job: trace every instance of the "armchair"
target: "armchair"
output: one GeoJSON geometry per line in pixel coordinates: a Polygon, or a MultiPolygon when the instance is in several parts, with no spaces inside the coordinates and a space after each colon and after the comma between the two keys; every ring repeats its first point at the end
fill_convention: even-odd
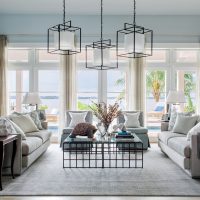
{"type": "Polygon", "coordinates": [[[123,113],[133,113],[140,112],[139,118],[140,126],[139,128],[130,128],[126,127],[127,131],[129,131],[133,132],[141,139],[143,143],[143,147],[144,149],[148,149],[148,147],[150,147],[149,139],[148,134],[148,129],[144,127],[144,119],[143,112],[139,111],[125,111],[118,117],[117,122],[120,123],[125,123],[125,118],[123,113]]]}
{"type": "Polygon", "coordinates": [[[69,136],[73,129],[74,128],[69,127],[71,121],[71,117],[69,113],[71,112],[72,113],[80,113],[87,112],[87,114],[85,120],[87,123],[91,123],[92,125],[93,119],[93,115],[92,111],[66,111],[66,128],[64,128],[62,134],[61,138],[60,147],[62,147],[63,141],[69,136]]]}

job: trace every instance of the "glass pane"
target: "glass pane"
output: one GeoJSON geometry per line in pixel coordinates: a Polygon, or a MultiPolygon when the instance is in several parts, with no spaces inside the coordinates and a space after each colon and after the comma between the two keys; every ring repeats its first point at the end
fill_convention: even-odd
{"type": "Polygon", "coordinates": [[[126,72],[119,71],[115,70],[116,71],[111,70],[113,71],[107,71],[107,103],[112,103],[112,104],[117,101],[120,105],[121,108],[124,109],[126,108],[125,95],[126,97],[125,91],[126,93],[126,72]]]}
{"type": "Polygon", "coordinates": [[[22,104],[23,98],[25,94],[25,93],[29,92],[29,71],[23,70],[24,71],[18,70],[11,70],[13,71],[8,71],[8,82],[9,98],[9,102],[10,112],[15,111],[21,112],[25,111],[25,110],[22,104]]]}
{"type": "Polygon", "coordinates": [[[77,104],[78,110],[87,110],[90,108],[87,106],[92,104],[92,101],[97,102],[98,100],[98,72],[95,70],[79,70],[77,73],[77,104]]]}
{"type": "Polygon", "coordinates": [[[177,90],[179,90],[184,91],[186,99],[186,101],[185,105],[180,105],[180,109],[185,111],[188,112],[195,112],[196,110],[196,90],[197,76],[196,72],[189,72],[181,71],[177,71],[177,90]]]}
{"type": "Polygon", "coordinates": [[[165,107],[166,87],[166,71],[150,70],[146,72],[146,112],[147,126],[150,134],[155,134],[156,137],[157,135],[160,130],[161,117],[165,111],[165,107]]]}
{"type": "Polygon", "coordinates": [[[166,62],[166,50],[154,50],[153,53],[153,55],[146,58],[148,59],[146,59],[148,63],[157,63],[162,62],[160,63],[166,62]]]}
{"type": "Polygon", "coordinates": [[[55,54],[52,54],[48,53],[46,49],[44,50],[37,50],[38,52],[38,56],[40,64],[41,63],[48,62],[52,63],[53,62],[59,62],[59,55],[55,54]]]}
{"type": "Polygon", "coordinates": [[[59,71],[57,70],[39,70],[38,79],[38,84],[39,92],[58,92],[59,90],[59,71]]]}
{"type": "Polygon", "coordinates": [[[8,61],[11,62],[28,62],[28,56],[29,50],[15,49],[8,49],[8,61]]]}
{"type": "Polygon", "coordinates": [[[182,63],[187,62],[185,63],[189,62],[189,63],[193,62],[197,62],[197,51],[193,50],[179,50],[181,51],[176,51],[176,62],[180,62],[182,63]]]}
{"type": "Polygon", "coordinates": [[[77,73],[77,91],[80,92],[97,92],[98,90],[98,72],[95,70],[79,70],[77,73]]]}
{"type": "Polygon", "coordinates": [[[47,118],[48,124],[48,129],[54,134],[58,134],[58,129],[59,117],[58,119],[59,113],[59,95],[56,91],[56,93],[40,93],[40,96],[42,103],[39,107],[39,109],[45,110],[47,118]]]}

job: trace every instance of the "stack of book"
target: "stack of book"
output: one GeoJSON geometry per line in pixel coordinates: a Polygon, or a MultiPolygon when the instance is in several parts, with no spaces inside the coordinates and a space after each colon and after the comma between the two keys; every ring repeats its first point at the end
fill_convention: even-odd
{"type": "Polygon", "coordinates": [[[118,132],[116,135],[116,138],[134,138],[134,136],[130,133],[132,132],[123,131],[122,132],[118,132]]]}

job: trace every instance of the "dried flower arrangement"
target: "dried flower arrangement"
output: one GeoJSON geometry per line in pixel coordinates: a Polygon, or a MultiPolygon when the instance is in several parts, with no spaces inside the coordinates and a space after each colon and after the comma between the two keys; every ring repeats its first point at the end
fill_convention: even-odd
{"type": "Polygon", "coordinates": [[[117,118],[121,113],[121,108],[120,110],[119,105],[116,101],[113,105],[107,105],[107,104],[103,102],[101,103],[96,103],[94,101],[92,106],[89,106],[91,110],[92,110],[94,114],[100,121],[103,125],[105,129],[105,134],[106,134],[110,125],[116,117],[117,118]]]}

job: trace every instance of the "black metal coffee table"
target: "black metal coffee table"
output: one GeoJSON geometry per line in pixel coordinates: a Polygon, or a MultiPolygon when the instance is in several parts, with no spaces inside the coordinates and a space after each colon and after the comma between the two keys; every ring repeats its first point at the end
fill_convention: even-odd
{"type": "Polygon", "coordinates": [[[67,137],[63,143],[63,168],[143,168],[143,144],[141,140],[136,136],[138,135],[133,134],[134,138],[121,138],[103,139],[99,140],[86,138],[82,139],[77,138],[73,138],[67,137]]]}

